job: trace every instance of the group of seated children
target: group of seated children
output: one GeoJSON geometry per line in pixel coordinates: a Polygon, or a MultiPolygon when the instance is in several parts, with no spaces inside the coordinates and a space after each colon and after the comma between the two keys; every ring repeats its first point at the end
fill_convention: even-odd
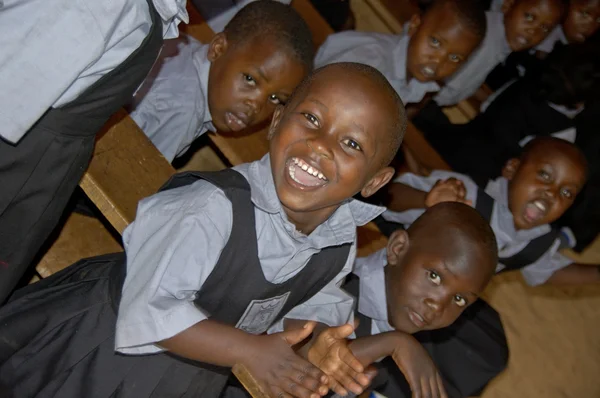
{"type": "MultiPolygon", "coordinates": [[[[136,219],[123,233],[124,252],[84,259],[45,279],[17,290],[0,309],[0,397],[108,398],[181,397],[225,398],[249,396],[230,374],[234,364],[245,368],[270,398],[355,396],[372,387],[390,397],[470,397],[480,395],[488,383],[506,367],[509,351],[499,314],[479,297],[495,273],[520,269],[528,284],[599,282],[598,268],[574,263],[558,250],[576,245],[572,230],[555,225],[595,175],[584,150],[568,140],[549,136],[534,138],[504,163],[500,177],[486,184],[456,172],[436,171],[427,176],[398,172],[392,167],[410,118],[432,97],[441,106],[466,98],[479,89],[489,72],[512,52],[533,49],[559,27],[566,9],[597,16],[598,2],[573,0],[569,8],[560,0],[507,0],[488,11],[480,0],[437,0],[410,20],[401,36],[348,31],[331,35],[315,55],[311,33],[301,16],[283,1],[259,0],[244,6],[207,45],[185,36],[167,42],[147,77],[130,101],[131,116],[169,162],[184,153],[196,138],[208,131],[230,134],[268,129],[270,151],[262,159],[217,172],[187,172],[174,175],[157,193],[139,202],[136,219]],[[387,247],[367,257],[356,259],[357,227],[376,219],[388,238],[387,247]],[[362,200],[384,192],[384,207],[362,200]]],[[[153,21],[164,20],[169,0],[149,0],[153,21]]],[[[566,38],[580,41],[567,18],[561,27],[566,38]]],[[[586,93],[585,108],[594,102],[586,93]]],[[[0,255],[0,271],[6,263],[0,255]]]]}

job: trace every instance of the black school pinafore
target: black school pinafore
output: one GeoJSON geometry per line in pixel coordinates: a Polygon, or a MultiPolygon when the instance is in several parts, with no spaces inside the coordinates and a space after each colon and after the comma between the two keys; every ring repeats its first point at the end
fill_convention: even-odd
{"type": "Polygon", "coordinates": [[[133,94],[149,72],[158,56],[163,40],[162,21],[151,0],[147,0],[152,20],[152,28],[140,46],[124,62],[98,80],[71,102],[61,107],[48,110],[15,146],[0,139],[0,305],[6,299],[33,260],[42,245],[57,224],[68,201],[87,167],[93,152],[96,134],[116,111],[131,100],[133,94]]]}
{"type": "MultiPolygon", "coordinates": [[[[0,309],[0,396],[17,398],[38,397],[69,398],[93,397],[142,398],[192,397],[219,398],[231,370],[181,358],[166,352],[146,355],[124,355],[114,352],[116,316],[126,269],[124,252],[82,260],[49,278],[17,291],[7,305],[0,309]]],[[[326,248],[314,256],[297,275],[280,284],[269,283],[265,278],[259,261],[254,209],[248,183],[242,175],[231,169],[213,173],[185,173],[174,176],[167,185],[167,189],[182,186],[202,178],[222,189],[232,204],[233,220],[231,235],[214,269],[196,296],[195,303],[210,314],[211,318],[255,334],[262,333],[291,309],[307,300],[319,291],[341,271],[348,258],[350,244],[326,248]]]]}

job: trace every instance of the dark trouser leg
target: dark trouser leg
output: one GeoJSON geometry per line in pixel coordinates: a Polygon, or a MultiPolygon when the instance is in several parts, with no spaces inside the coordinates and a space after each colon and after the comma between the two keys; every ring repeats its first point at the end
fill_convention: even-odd
{"type": "MultiPolygon", "coordinates": [[[[435,362],[442,377],[449,397],[455,398],[479,395],[485,387],[491,380],[505,369],[508,359],[508,349],[504,332],[499,316],[496,311],[483,300],[479,300],[467,309],[455,323],[447,328],[419,333],[415,335],[423,344],[435,362]]],[[[387,384],[378,391],[391,398],[408,398],[412,396],[404,377],[398,370],[393,361],[386,359],[385,365],[391,376],[387,384]]]]}

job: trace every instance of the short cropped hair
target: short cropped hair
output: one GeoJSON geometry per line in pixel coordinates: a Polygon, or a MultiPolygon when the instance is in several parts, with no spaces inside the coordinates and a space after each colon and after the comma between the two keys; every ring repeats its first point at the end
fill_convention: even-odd
{"type": "Polygon", "coordinates": [[[538,136],[527,143],[521,153],[521,161],[526,161],[531,155],[540,151],[546,151],[549,145],[558,146],[561,148],[562,152],[566,153],[570,151],[581,164],[584,169],[586,176],[589,174],[589,168],[587,158],[581,149],[575,144],[565,140],[551,136],[538,136]]]}
{"type": "Polygon", "coordinates": [[[302,97],[305,91],[313,81],[322,71],[332,67],[338,67],[357,74],[364,76],[376,84],[380,90],[394,105],[396,112],[394,112],[392,125],[388,132],[388,145],[390,149],[389,153],[382,161],[382,167],[389,165],[394,158],[399,148],[405,133],[407,125],[407,118],[404,104],[385,76],[375,68],[364,64],[351,62],[340,62],[326,65],[315,70],[306,77],[297,87],[285,107],[293,106],[298,98],[302,97]]]}
{"type": "Polygon", "coordinates": [[[271,0],[258,0],[250,3],[241,9],[225,27],[224,32],[228,41],[234,46],[246,43],[258,37],[268,37],[289,52],[309,70],[312,70],[315,51],[310,30],[303,18],[290,6],[271,0]]]}
{"type": "Polygon", "coordinates": [[[461,238],[465,238],[472,242],[477,244],[490,261],[490,269],[488,270],[492,275],[498,262],[498,248],[495,234],[489,222],[481,216],[479,212],[472,207],[462,203],[456,202],[443,202],[433,206],[428,209],[418,218],[411,225],[407,230],[411,239],[421,236],[429,237],[434,233],[442,233],[451,239],[461,238]]]}
{"type": "Polygon", "coordinates": [[[598,42],[587,41],[582,43],[564,45],[560,44],[554,49],[542,63],[539,70],[535,70],[527,77],[532,79],[533,87],[532,93],[537,98],[574,109],[577,104],[592,101],[596,99],[600,90],[600,46],[598,42]]]}
{"type": "Polygon", "coordinates": [[[480,0],[436,0],[426,9],[425,14],[438,8],[443,8],[446,4],[450,4],[453,11],[462,25],[478,37],[482,38],[486,35],[487,29],[487,21],[485,12],[486,10],[482,1],[480,0]]]}

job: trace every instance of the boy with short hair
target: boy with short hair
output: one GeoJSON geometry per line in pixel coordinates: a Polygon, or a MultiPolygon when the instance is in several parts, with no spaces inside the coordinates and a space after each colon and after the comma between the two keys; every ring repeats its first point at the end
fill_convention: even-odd
{"type": "Polygon", "coordinates": [[[418,177],[409,173],[399,177],[389,190],[391,197],[388,211],[383,215],[386,220],[407,224],[427,206],[422,199],[436,197],[469,202],[489,219],[498,239],[500,261],[497,270],[520,269],[527,283],[534,286],[549,282],[561,282],[562,276],[581,272],[581,283],[596,281],[600,275],[594,267],[580,266],[557,251],[562,248],[575,246],[574,238],[568,228],[554,229],[550,225],[569,209],[587,181],[587,161],[579,148],[570,142],[555,137],[539,137],[530,141],[525,147],[520,158],[513,158],[506,162],[501,177],[489,183],[485,190],[479,189],[469,177],[454,172],[436,171],[428,177],[418,177]]]}
{"type": "Polygon", "coordinates": [[[0,178],[2,185],[0,192],[0,303],[4,302],[23,275],[58,222],[69,200],[88,165],[93,152],[96,134],[111,116],[129,101],[152,67],[159,53],[164,38],[178,37],[178,22],[189,20],[183,0],[161,0],[85,1],[5,0],[0,3],[0,148],[0,178]]]}
{"type": "Polygon", "coordinates": [[[563,21],[549,34],[547,38],[536,47],[536,50],[546,53],[550,53],[558,41],[564,44],[583,42],[585,41],[597,32],[600,25],[600,0],[570,0],[566,15],[563,21]]]}
{"type": "Polygon", "coordinates": [[[357,32],[344,32],[331,35],[320,48],[315,59],[315,66],[321,66],[329,63],[346,61],[363,63],[374,67],[384,74],[398,93],[405,104],[412,103],[419,103],[427,93],[439,91],[439,83],[457,71],[482,41],[486,31],[485,11],[477,1],[467,0],[454,1],[446,0],[437,0],[422,16],[414,15],[408,25],[407,33],[403,35],[357,32]]]}
{"type": "Polygon", "coordinates": [[[488,29],[486,36],[479,48],[462,68],[445,82],[444,88],[434,97],[436,103],[440,106],[446,106],[453,105],[471,96],[478,90],[494,67],[505,60],[511,52],[523,51],[534,47],[542,42],[561,20],[565,7],[562,0],[514,0],[503,3],[503,11],[490,11],[486,12],[488,29]]]}
{"type": "Polygon", "coordinates": [[[302,18],[293,8],[272,0],[260,0],[247,5],[238,12],[221,33],[216,34],[210,44],[204,45],[187,36],[168,44],[159,61],[142,87],[135,96],[131,116],[169,162],[186,151],[195,139],[207,131],[232,132],[255,128],[268,122],[278,104],[285,104],[294,89],[311,70],[314,51],[310,30],[302,18]]]}
{"type": "MultiPolygon", "coordinates": [[[[499,259],[496,271],[519,269],[529,285],[539,285],[545,283],[591,283],[600,281],[600,274],[597,267],[576,264],[558,252],[559,248],[573,245],[568,229],[556,230],[549,225],[563,214],[573,202],[587,180],[587,163],[580,150],[572,143],[551,137],[533,139],[525,148],[521,157],[508,160],[503,171],[503,177],[489,183],[485,191],[479,188],[466,176],[451,172],[435,171],[427,178],[409,174],[402,175],[389,188],[390,197],[389,210],[384,213],[385,220],[409,225],[427,208],[444,201],[457,201],[473,206],[489,221],[497,239],[499,259]]],[[[486,305],[475,313],[461,319],[449,328],[431,333],[419,341],[429,344],[432,350],[465,350],[464,343],[469,346],[469,355],[474,355],[481,363],[465,375],[451,362],[436,362],[440,373],[462,392],[458,396],[476,395],[485,384],[505,367],[507,359],[505,335],[497,315],[490,306],[486,305]],[[462,328],[478,331],[476,336],[462,335],[462,328]],[[475,372],[480,372],[482,378],[471,376],[475,372]]],[[[392,390],[391,397],[406,389],[400,375],[385,388],[392,390]]],[[[356,261],[375,266],[382,261],[385,250],[356,261]]]]}
{"type": "MultiPolygon", "coordinates": [[[[387,356],[391,356],[408,381],[411,389],[388,396],[396,398],[415,396],[437,397],[456,396],[458,390],[464,393],[480,388],[494,376],[492,362],[485,371],[480,370],[481,364],[470,346],[471,339],[482,343],[488,336],[487,329],[491,324],[472,323],[458,329],[456,345],[432,349],[431,344],[423,344],[419,341],[432,330],[446,328],[463,314],[478,312],[486,304],[478,299],[492,276],[498,260],[496,240],[488,222],[475,210],[463,204],[446,202],[430,207],[406,230],[397,230],[390,236],[383,261],[357,261],[353,272],[358,278],[351,279],[344,287],[359,300],[356,316],[361,321],[355,331],[357,338],[348,343],[352,353],[366,366],[387,356]],[[452,362],[449,372],[438,374],[435,363],[452,362]],[[456,374],[469,375],[468,381],[455,378],[456,374]]],[[[327,331],[309,351],[309,358],[313,364],[323,364],[322,369],[339,363],[330,349],[325,349],[322,344],[327,331]]],[[[385,379],[383,371],[375,380],[372,388],[380,387],[378,381],[385,379]]],[[[492,325],[502,328],[497,314],[490,309],[496,317],[492,325]]],[[[491,341],[490,349],[496,348],[491,341]]],[[[505,352],[504,346],[498,348],[505,352]]]]}
{"type": "Polygon", "coordinates": [[[391,179],[395,171],[387,166],[399,147],[406,125],[405,111],[398,96],[379,72],[365,65],[345,63],[328,66],[314,72],[299,86],[286,106],[278,106],[270,128],[271,150],[262,160],[214,174],[184,174],[174,178],[167,187],[174,188],[141,201],[135,222],[124,231],[125,253],[84,260],[41,282],[22,289],[0,312],[0,385],[18,396],[46,395],[64,398],[88,396],[91,390],[97,398],[118,395],[136,397],[186,396],[219,397],[226,383],[231,365],[243,364],[271,396],[286,395],[315,398],[326,393],[327,378],[289,348],[311,334],[312,326],[268,336],[263,332],[281,330],[280,318],[311,319],[333,326],[345,324],[351,317],[353,299],[339,289],[339,283],[352,268],[355,255],[356,228],[377,216],[384,209],[351,199],[359,192],[368,198],[391,179]]]}

